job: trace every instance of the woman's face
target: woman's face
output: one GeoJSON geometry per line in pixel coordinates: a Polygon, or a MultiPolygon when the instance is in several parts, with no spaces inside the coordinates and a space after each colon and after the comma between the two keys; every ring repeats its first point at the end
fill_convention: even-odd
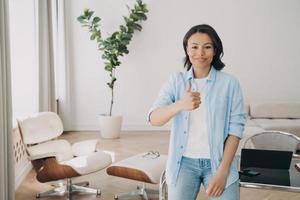
{"type": "Polygon", "coordinates": [[[188,39],[187,44],[187,52],[189,59],[192,64],[193,68],[209,68],[211,65],[215,51],[213,43],[210,37],[205,33],[195,33],[188,39]]]}

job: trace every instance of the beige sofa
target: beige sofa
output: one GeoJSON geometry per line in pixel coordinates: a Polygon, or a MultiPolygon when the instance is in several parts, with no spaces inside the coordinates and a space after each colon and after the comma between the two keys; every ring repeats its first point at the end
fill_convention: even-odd
{"type": "Polygon", "coordinates": [[[254,103],[246,104],[245,109],[248,114],[248,118],[246,124],[243,138],[240,142],[239,148],[236,154],[240,155],[240,149],[243,147],[244,143],[248,138],[257,133],[262,132],[265,130],[275,130],[279,131],[288,132],[300,137],[300,103],[294,103],[254,103]]]}
{"type": "Polygon", "coordinates": [[[276,130],[291,133],[300,137],[300,103],[254,103],[250,104],[249,113],[250,119],[253,124],[266,130],[276,130]]]}

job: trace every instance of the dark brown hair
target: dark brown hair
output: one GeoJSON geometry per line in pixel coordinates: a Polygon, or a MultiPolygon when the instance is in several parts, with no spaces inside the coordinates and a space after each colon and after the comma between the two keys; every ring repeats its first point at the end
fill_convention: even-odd
{"type": "Polygon", "coordinates": [[[187,43],[189,39],[193,34],[198,33],[204,33],[208,35],[211,39],[212,40],[215,51],[215,54],[213,58],[212,63],[213,67],[217,70],[222,70],[225,66],[225,65],[221,60],[222,56],[224,55],[222,42],[217,33],[210,25],[204,24],[200,24],[202,25],[197,25],[192,27],[185,35],[183,41],[183,47],[185,52],[184,65],[187,69],[188,70],[191,68],[192,64],[189,59],[187,52],[187,43]]]}

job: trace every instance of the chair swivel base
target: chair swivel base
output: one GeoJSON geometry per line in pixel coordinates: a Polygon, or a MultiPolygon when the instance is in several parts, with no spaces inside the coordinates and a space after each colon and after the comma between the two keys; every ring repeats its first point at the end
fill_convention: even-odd
{"type": "Polygon", "coordinates": [[[149,200],[148,194],[149,194],[153,195],[152,194],[157,196],[159,195],[159,191],[157,190],[145,188],[145,187],[144,183],[142,188],[137,187],[137,189],[133,191],[129,192],[122,193],[118,194],[117,193],[114,197],[115,200],[122,200],[123,198],[126,199],[130,199],[134,196],[139,196],[144,200],[149,200]]]}
{"type": "Polygon", "coordinates": [[[39,198],[53,196],[64,196],[66,195],[67,200],[72,200],[72,198],[73,194],[77,193],[78,194],[95,194],[96,196],[100,196],[101,194],[101,193],[100,189],[95,189],[87,187],[89,184],[88,182],[84,182],[73,184],[72,183],[71,179],[67,179],[67,184],[59,184],[59,186],[47,191],[39,193],[36,194],[36,198],[39,198]]]}

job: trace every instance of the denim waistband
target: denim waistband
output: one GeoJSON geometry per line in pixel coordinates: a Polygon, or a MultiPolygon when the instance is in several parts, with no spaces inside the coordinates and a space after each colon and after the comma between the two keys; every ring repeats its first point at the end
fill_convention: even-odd
{"type": "Polygon", "coordinates": [[[210,159],[204,158],[191,158],[183,156],[182,158],[182,162],[183,162],[193,165],[197,166],[201,168],[211,168],[211,163],[210,159]]]}

